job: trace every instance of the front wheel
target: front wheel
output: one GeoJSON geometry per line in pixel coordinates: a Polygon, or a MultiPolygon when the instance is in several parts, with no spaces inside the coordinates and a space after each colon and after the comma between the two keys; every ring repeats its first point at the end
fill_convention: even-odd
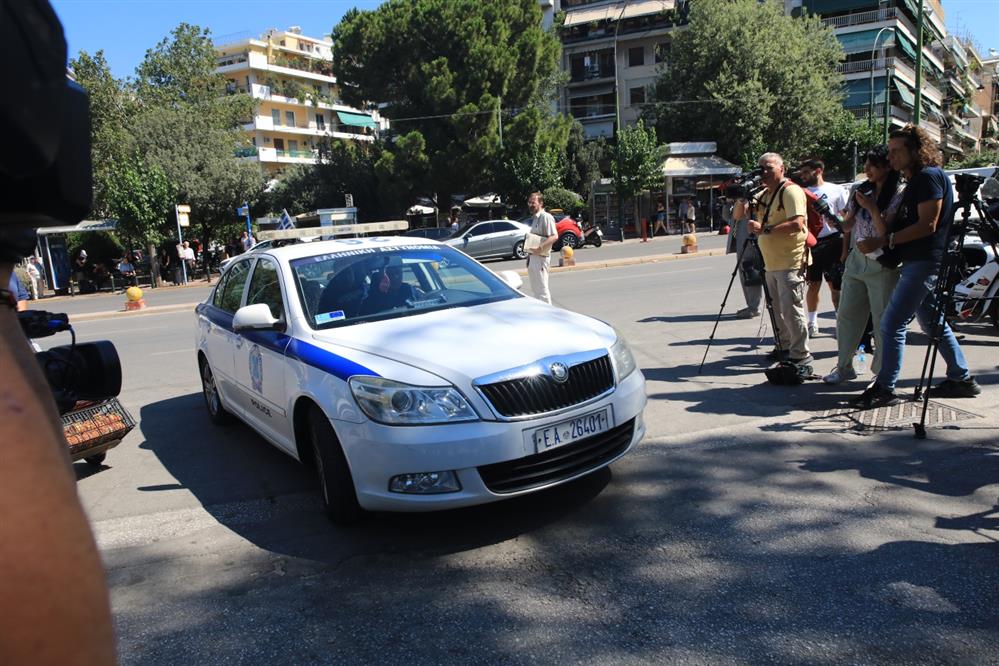
{"type": "Polygon", "coordinates": [[[602,244],[602,236],[596,233],[593,233],[590,242],[594,246],[599,248],[602,244]]]}
{"type": "Polygon", "coordinates": [[[514,258],[519,259],[527,259],[527,254],[524,248],[524,241],[520,239],[515,245],[513,249],[514,258]]]}
{"type": "Polygon", "coordinates": [[[569,231],[565,231],[559,238],[559,249],[561,249],[561,246],[566,246],[574,249],[578,249],[578,240],[576,235],[569,231]]]}
{"type": "Polygon", "coordinates": [[[331,520],[338,524],[348,524],[356,522],[362,517],[363,511],[358,503],[353,481],[347,462],[335,433],[327,418],[319,408],[313,408],[309,414],[309,438],[316,473],[319,481],[321,498],[324,511],[331,520]]]}
{"type": "Polygon", "coordinates": [[[216,425],[227,425],[231,423],[233,419],[232,415],[223,407],[217,385],[209,363],[206,359],[203,360],[201,369],[203,389],[203,395],[210,420],[216,425]]]}

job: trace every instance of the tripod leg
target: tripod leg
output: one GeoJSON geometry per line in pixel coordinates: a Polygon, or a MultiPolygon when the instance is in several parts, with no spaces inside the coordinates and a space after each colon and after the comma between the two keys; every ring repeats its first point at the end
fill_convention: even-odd
{"type": "Polygon", "coordinates": [[[740,261],[738,258],[742,256],[741,252],[737,256],[737,260],[722,302],[706,347],[697,374],[701,374],[707,355],[712,344],[723,312],[740,266],[740,261]]]}

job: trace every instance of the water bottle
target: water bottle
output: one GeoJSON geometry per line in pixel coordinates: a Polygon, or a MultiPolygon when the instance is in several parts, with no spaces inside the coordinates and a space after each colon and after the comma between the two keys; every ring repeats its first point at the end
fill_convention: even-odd
{"type": "Polygon", "coordinates": [[[855,354],[853,364],[854,369],[858,376],[865,374],[867,369],[866,360],[866,352],[864,346],[860,344],[855,354]]]}

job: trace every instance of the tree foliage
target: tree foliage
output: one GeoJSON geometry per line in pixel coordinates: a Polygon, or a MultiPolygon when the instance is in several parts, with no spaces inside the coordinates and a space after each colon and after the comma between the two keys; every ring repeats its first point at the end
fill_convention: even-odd
{"type": "Polygon", "coordinates": [[[581,123],[574,121],[569,132],[565,150],[565,171],[562,181],[564,186],[570,190],[578,193],[584,200],[589,198],[593,182],[609,171],[609,166],[612,153],[606,141],[602,137],[594,140],[587,140],[581,123]]]}
{"type": "Polygon", "coordinates": [[[829,120],[841,114],[842,78],[835,69],[844,54],[833,32],[816,17],[793,18],[784,14],[784,5],[774,0],[699,0],[691,5],[688,28],[673,36],[669,57],[654,86],[651,104],[646,107],[645,116],[655,124],[661,141],[715,140],[720,156],[745,166],[753,165],[760,154],[769,150],[797,156],[813,153],[819,146],[829,120]]]}
{"type": "Polygon", "coordinates": [[[661,183],[662,179],[661,167],[664,154],[657,141],[654,129],[645,125],[643,120],[639,120],[634,126],[626,127],[618,133],[619,153],[612,166],[613,179],[617,195],[623,199],[630,198],[661,183]]]}
{"type": "Polygon", "coordinates": [[[554,145],[563,150],[569,122],[555,114],[547,103],[558,68],[558,43],[553,33],[541,29],[541,13],[537,0],[387,0],[374,11],[348,11],[334,30],[334,68],[342,84],[345,99],[356,106],[370,101],[386,103],[385,113],[405,140],[386,147],[393,156],[380,159],[383,175],[391,168],[400,169],[405,179],[419,177],[410,187],[428,194],[438,193],[443,201],[450,192],[482,192],[496,189],[497,179],[512,185],[520,177],[502,172],[504,165],[522,165],[532,158],[520,156],[523,151],[547,151],[554,145]],[[417,135],[422,137],[424,150],[413,153],[417,135]],[[500,122],[503,126],[503,146],[500,141],[500,122]]]}
{"type": "Polygon", "coordinates": [[[113,77],[102,50],[91,55],[82,50],[69,64],[77,83],[87,90],[90,98],[91,134],[94,192],[93,212],[95,217],[106,217],[110,215],[107,196],[112,166],[128,156],[133,147],[128,129],[129,119],[134,115],[136,107],[133,96],[129,95],[124,82],[113,77]]]}
{"type": "Polygon", "coordinates": [[[962,159],[948,163],[947,168],[951,169],[983,167],[999,165],[999,151],[986,151],[975,153],[968,153],[962,159]]]}
{"type": "Polygon", "coordinates": [[[560,209],[564,211],[568,214],[574,216],[583,208],[584,202],[578,194],[562,187],[551,187],[543,191],[546,209],[560,209]]]}
{"type": "Polygon", "coordinates": [[[136,155],[117,162],[111,167],[107,197],[110,212],[117,220],[116,232],[121,236],[143,247],[159,244],[170,235],[169,215],[174,203],[174,186],[161,168],[145,163],[140,156],[136,155]]]}

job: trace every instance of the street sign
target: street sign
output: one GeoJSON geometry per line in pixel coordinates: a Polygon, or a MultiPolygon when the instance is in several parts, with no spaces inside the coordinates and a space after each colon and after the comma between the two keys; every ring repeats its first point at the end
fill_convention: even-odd
{"type": "Polygon", "coordinates": [[[188,227],[190,223],[189,215],[191,211],[191,207],[188,205],[177,205],[175,207],[178,225],[182,227],[188,227]]]}

